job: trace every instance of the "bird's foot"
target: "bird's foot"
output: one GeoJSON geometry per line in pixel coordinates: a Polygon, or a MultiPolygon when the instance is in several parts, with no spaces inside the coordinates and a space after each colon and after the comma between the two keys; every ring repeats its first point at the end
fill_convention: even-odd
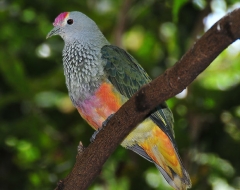
{"type": "Polygon", "coordinates": [[[100,131],[101,130],[106,126],[109,121],[113,116],[115,114],[111,114],[102,124],[102,126],[100,127],[95,131],[90,139],[91,144],[95,139],[97,135],[100,131]]]}
{"type": "Polygon", "coordinates": [[[109,115],[107,119],[102,123],[102,127],[101,128],[105,127],[110,120],[114,115],[115,114],[110,114],[112,115],[109,115]]]}
{"type": "Polygon", "coordinates": [[[95,131],[94,132],[91,138],[90,139],[91,144],[95,139],[97,135],[99,132],[103,127],[102,126],[100,127],[95,131]]]}

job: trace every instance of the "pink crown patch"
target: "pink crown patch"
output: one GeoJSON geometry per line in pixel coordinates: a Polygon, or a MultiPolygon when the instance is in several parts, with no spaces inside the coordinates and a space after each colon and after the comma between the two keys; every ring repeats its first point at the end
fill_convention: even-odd
{"type": "Polygon", "coordinates": [[[53,24],[55,26],[60,25],[58,24],[62,23],[63,20],[67,17],[69,13],[68,12],[64,12],[60,14],[55,18],[55,20],[53,24]]]}

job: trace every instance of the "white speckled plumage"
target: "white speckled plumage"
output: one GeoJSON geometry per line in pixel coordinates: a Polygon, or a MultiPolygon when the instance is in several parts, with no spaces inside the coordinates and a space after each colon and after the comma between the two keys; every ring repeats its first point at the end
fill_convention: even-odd
{"type": "Polygon", "coordinates": [[[77,104],[77,102],[82,101],[87,97],[89,97],[89,93],[93,91],[98,88],[101,81],[99,78],[104,77],[103,64],[105,63],[99,63],[100,59],[100,49],[93,49],[91,45],[86,44],[83,46],[81,42],[76,42],[72,44],[66,42],[63,52],[63,57],[64,73],[66,77],[66,83],[69,93],[74,104],[77,104]]]}
{"type": "MultiPolygon", "coordinates": [[[[101,59],[101,49],[104,45],[108,45],[109,43],[103,35],[97,26],[94,21],[93,21],[85,15],[79,12],[70,12],[67,19],[73,19],[75,24],[69,25],[63,25],[66,23],[58,23],[60,32],[58,30],[58,34],[64,39],[65,45],[63,51],[63,58],[64,74],[66,79],[66,83],[71,99],[75,105],[82,101],[91,94],[94,90],[98,88],[102,78],[104,77],[104,73],[103,69],[104,63],[101,59]]],[[[62,22],[66,22],[65,20],[62,22]]]]}

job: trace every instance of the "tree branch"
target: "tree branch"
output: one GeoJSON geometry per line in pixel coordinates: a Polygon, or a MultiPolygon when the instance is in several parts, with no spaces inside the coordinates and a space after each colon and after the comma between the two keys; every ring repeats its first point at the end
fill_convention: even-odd
{"type": "Polygon", "coordinates": [[[143,86],[130,100],[121,107],[117,113],[113,116],[104,129],[99,132],[94,142],[89,145],[85,150],[78,155],[75,165],[71,173],[63,180],[61,182],[56,189],[67,189],[72,190],[81,189],[86,189],[100,172],[103,164],[116,148],[137,124],[139,124],[157,105],[179,93],[184,89],[203,71],[207,68],[207,67],[223,50],[240,37],[240,24],[239,20],[240,16],[240,9],[237,9],[226,16],[219,21],[201,37],[183,57],[171,68],[166,71],[160,76],[147,85],[143,86]]]}

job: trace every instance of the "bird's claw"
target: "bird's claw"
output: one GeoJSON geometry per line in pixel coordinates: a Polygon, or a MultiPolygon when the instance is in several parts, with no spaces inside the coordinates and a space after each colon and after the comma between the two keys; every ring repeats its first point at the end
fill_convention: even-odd
{"type": "Polygon", "coordinates": [[[91,138],[90,139],[91,144],[93,141],[94,143],[94,141],[96,137],[99,132],[103,127],[99,127],[96,131],[95,130],[91,138]]]}
{"type": "Polygon", "coordinates": [[[102,127],[101,128],[105,127],[109,121],[114,115],[115,114],[110,114],[112,115],[109,115],[107,119],[102,123],[102,127]]]}
{"type": "Polygon", "coordinates": [[[113,116],[115,114],[110,114],[112,115],[108,115],[110,116],[103,122],[101,127],[100,127],[95,131],[90,139],[91,144],[93,142],[94,142],[95,139],[97,135],[100,131],[101,130],[106,126],[109,121],[113,116]]]}

